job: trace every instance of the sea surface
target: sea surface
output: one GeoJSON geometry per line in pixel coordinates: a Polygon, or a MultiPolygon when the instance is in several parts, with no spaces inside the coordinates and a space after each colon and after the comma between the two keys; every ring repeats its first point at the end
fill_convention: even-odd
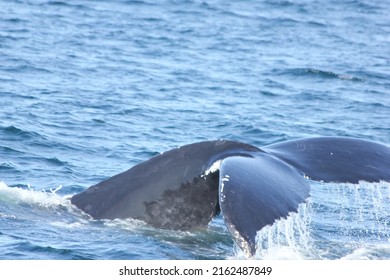
{"type": "MultiPolygon", "coordinates": [[[[390,3],[386,0],[284,0],[153,0],[73,0],[59,1],[37,0],[0,0],[0,259],[244,259],[245,255],[236,247],[220,216],[214,219],[207,229],[191,232],[159,230],[134,220],[97,221],[91,219],[70,204],[68,198],[103,180],[165,151],[182,145],[204,140],[226,139],[244,142],[259,147],[285,140],[317,136],[347,136],[371,140],[390,145],[390,3]]],[[[390,183],[340,184],[311,182],[311,196],[296,213],[258,232],[258,259],[390,259],[390,183]]]]}

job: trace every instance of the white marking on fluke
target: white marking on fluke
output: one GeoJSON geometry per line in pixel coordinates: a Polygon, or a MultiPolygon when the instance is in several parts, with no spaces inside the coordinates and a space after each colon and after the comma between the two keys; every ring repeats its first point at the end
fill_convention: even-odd
{"type": "Polygon", "coordinates": [[[221,184],[220,193],[223,193],[224,189],[224,182],[228,182],[230,180],[230,176],[229,175],[225,175],[224,178],[221,179],[221,184]]]}
{"type": "Polygon", "coordinates": [[[222,160],[219,160],[215,162],[209,167],[210,168],[206,170],[202,176],[203,177],[204,177],[210,174],[210,173],[214,173],[220,169],[221,164],[222,160]]]}

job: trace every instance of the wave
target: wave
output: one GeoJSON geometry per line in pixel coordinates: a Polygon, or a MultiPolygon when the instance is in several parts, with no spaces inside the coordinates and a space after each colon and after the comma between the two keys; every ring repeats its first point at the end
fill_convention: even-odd
{"type": "Polygon", "coordinates": [[[41,139],[44,139],[44,137],[38,133],[37,132],[24,130],[20,128],[13,125],[9,126],[3,127],[0,127],[0,133],[6,136],[12,137],[16,137],[19,140],[41,139]]]}
{"type": "Polygon", "coordinates": [[[53,1],[49,0],[49,1],[37,4],[40,6],[51,6],[65,8],[77,9],[80,10],[87,9],[88,7],[84,5],[80,4],[75,4],[69,3],[65,1],[53,1]]]}
{"type": "Polygon", "coordinates": [[[273,72],[278,75],[283,75],[299,76],[308,77],[317,77],[323,79],[336,79],[354,81],[358,81],[360,82],[365,81],[361,78],[357,77],[347,74],[345,74],[337,73],[332,71],[324,70],[313,68],[294,68],[290,69],[274,69],[273,72]]]}

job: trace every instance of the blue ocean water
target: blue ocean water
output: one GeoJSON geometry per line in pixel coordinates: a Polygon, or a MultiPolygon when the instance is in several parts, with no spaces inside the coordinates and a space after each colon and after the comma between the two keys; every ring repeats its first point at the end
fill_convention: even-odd
{"type": "MultiPolygon", "coordinates": [[[[59,1],[37,0],[0,0],[0,259],[233,259],[246,257],[235,246],[221,218],[217,217],[204,232],[179,232],[156,230],[138,221],[94,221],[70,205],[68,198],[92,185],[162,152],[181,145],[199,141],[223,138],[260,146],[285,140],[315,136],[349,136],[372,140],[390,145],[390,8],[387,0],[314,1],[310,0],[247,0],[243,1],[201,0],[76,0],[59,1]]],[[[329,184],[311,182],[311,197],[296,214],[258,233],[259,259],[390,259],[390,187],[389,183],[329,184]]]]}

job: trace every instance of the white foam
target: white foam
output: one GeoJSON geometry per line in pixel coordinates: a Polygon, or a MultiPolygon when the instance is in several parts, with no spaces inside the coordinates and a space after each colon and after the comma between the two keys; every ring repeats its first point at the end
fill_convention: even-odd
{"type": "Polygon", "coordinates": [[[51,222],[50,224],[56,227],[70,229],[79,228],[83,227],[86,223],[86,221],[84,221],[84,222],[80,220],[81,221],[75,222],[59,221],[51,222]]]}
{"type": "Polygon", "coordinates": [[[351,253],[341,258],[341,260],[371,260],[380,259],[384,256],[387,256],[386,259],[390,256],[390,244],[381,244],[379,245],[364,245],[364,247],[361,247],[356,249],[351,253]]]}
{"type": "Polygon", "coordinates": [[[64,206],[68,207],[72,205],[71,204],[67,196],[61,196],[55,193],[61,188],[61,186],[49,192],[39,190],[35,190],[30,187],[27,189],[16,187],[8,187],[4,182],[0,182],[0,201],[5,201],[11,203],[17,203],[15,204],[23,203],[47,208],[59,206],[64,206]]]}
{"type": "Polygon", "coordinates": [[[131,232],[137,233],[141,230],[150,229],[155,230],[155,229],[147,225],[147,223],[141,220],[139,220],[131,218],[127,218],[125,219],[124,219],[104,220],[104,225],[108,227],[118,227],[128,231],[131,232]]]}

